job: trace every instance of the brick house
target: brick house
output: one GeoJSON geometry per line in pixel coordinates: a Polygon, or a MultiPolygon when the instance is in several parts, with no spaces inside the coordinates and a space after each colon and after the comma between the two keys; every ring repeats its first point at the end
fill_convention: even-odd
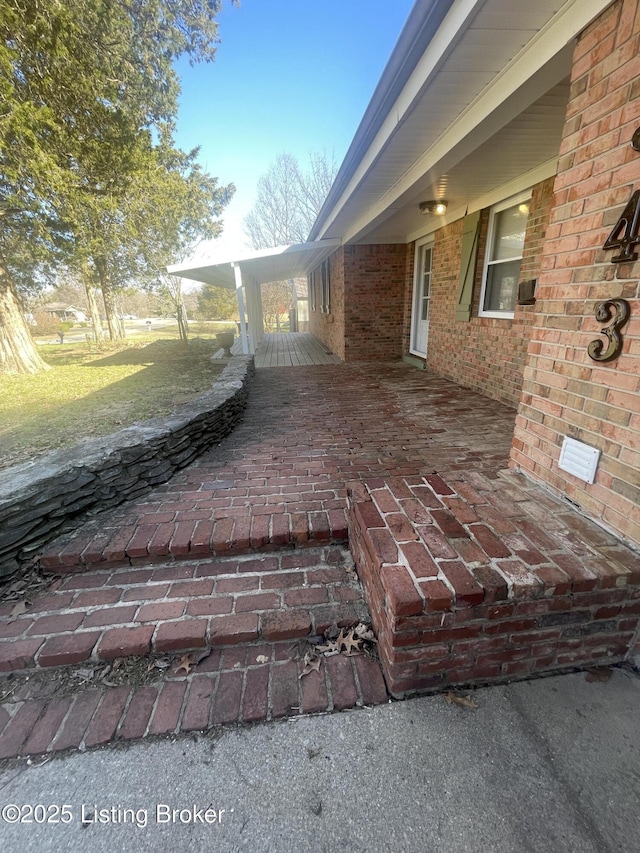
{"type": "Polygon", "coordinates": [[[631,145],[640,121],[640,2],[631,0],[417,0],[409,15],[307,243],[229,263],[199,268],[175,267],[183,276],[233,287],[244,283],[253,341],[245,336],[245,352],[261,340],[259,282],[305,274],[309,283],[309,330],[344,361],[404,359],[518,409],[510,464],[579,506],[586,514],[635,547],[640,543],[640,261],[635,261],[637,223],[629,209],[624,223],[620,218],[640,182],[640,151],[631,145]],[[608,362],[590,357],[587,347],[595,339],[607,344],[594,312],[599,301],[625,300],[609,313],[630,311],[630,318],[619,322],[622,347],[608,362]],[[631,246],[604,250],[603,243],[612,233],[616,240],[631,238],[631,246]],[[578,441],[569,447],[559,466],[565,438],[578,441]],[[631,259],[612,262],[621,252],[631,259]]]}
{"type": "MultiPolygon", "coordinates": [[[[339,238],[342,246],[310,273],[310,330],[344,360],[404,358],[518,409],[510,463],[578,504],[586,513],[631,543],[640,545],[640,261],[611,262],[621,249],[602,249],[640,181],[640,152],[630,145],[640,122],[640,4],[635,0],[530,3],[489,0],[480,3],[416,2],[309,239],[339,238]],[[596,304],[612,298],[625,299],[631,316],[621,329],[622,351],[610,361],[592,360],[587,349],[605,325],[593,316],[596,304]],[[593,484],[558,467],[564,437],[578,439],[577,452],[601,451],[593,484]]],[[[623,223],[615,236],[627,234],[623,223]]]]}

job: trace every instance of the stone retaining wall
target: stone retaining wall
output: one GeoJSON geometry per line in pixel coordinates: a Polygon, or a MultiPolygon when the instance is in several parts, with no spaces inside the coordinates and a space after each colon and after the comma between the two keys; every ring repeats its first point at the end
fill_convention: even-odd
{"type": "Polygon", "coordinates": [[[254,357],[240,356],[232,359],[211,389],[180,409],[178,413],[131,426],[111,435],[85,441],[70,448],[61,449],[29,463],[18,465],[0,472],[0,578],[13,572],[24,562],[34,557],[43,545],[63,530],[80,524],[88,513],[94,513],[134,499],[171,477],[175,471],[187,465],[230,433],[242,418],[249,392],[249,382],[254,373],[254,357]]]}

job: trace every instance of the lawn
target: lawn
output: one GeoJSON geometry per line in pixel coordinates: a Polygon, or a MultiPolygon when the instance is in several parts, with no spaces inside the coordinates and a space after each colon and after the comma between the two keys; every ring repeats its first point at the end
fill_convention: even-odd
{"type": "Polygon", "coordinates": [[[213,323],[195,331],[209,336],[192,339],[186,348],[178,339],[174,328],[134,336],[119,345],[106,345],[99,351],[87,342],[41,345],[37,350],[52,369],[34,376],[0,376],[0,469],[37,457],[59,447],[74,445],[84,439],[108,434],[124,427],[153,417],[171,413],[212,385],[226,362],[212,363],[210,357],[219,347],[213,335],[213,323]]]}

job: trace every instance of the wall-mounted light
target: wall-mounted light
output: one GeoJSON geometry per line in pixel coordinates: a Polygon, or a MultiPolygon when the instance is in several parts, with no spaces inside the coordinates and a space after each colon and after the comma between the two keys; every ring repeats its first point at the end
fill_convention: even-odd
{"type": "Polygon", "coordinates": [[[422,215],[434,214],[437,215],[445,215],[447,208],[447,201],[443,200],[430,200],[419,203],[419,208],[422,215]]]}

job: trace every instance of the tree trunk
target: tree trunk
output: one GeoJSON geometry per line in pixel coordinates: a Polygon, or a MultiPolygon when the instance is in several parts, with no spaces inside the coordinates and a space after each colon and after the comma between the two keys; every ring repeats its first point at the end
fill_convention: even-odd
{"type": "Polygon", "coordinates": [[[34,373],[50,369],[48,365],[43,361],[37,351],[24,317],[20,302],[3,260],[0,258],[0,371],[4,373],[34,373]]]}
{"type": "Polygon", "coordinates": [[[96,289],[85,277],[85,287],[89,311],[90,316],[94,332],[94,338],[97,343],[103,342],[104,337],[96,295],[96,289]]]}
{"type": "Polygon", "coordinates": [[[186,344],[188,341],[188,321],[186,309],[183,298],[180,279],[175,279],[173,288],[171,289],[176,309],[176,315],[180,339],[186,344]]]}
{"type": "Polygon", "coordinates": [[[96,270],[102,291],[109,334],[111,340],[121,340],[125,338],[124,329],[124,324],[121,318],[118,317],[117,302],[113,292],[111,290],[109,278],[104,258],[96,258],[94,262],[96,270]]]}

